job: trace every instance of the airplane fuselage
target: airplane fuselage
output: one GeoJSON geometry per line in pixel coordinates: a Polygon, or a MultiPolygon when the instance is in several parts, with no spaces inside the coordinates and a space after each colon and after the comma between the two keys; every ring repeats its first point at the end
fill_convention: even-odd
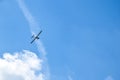
{"type": "Polygon", "coordinates": [[[35,38],[30,42],[31,44],[37,39],[38,41],[39,37],[40,33],[41,35],[42,29],[35,37],[33,34],[32,38],[35,38]]]}

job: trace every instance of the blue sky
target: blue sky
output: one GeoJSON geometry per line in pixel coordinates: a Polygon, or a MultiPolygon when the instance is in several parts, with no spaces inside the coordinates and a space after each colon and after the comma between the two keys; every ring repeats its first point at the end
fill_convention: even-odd
{"type": "MultiPolygon", "coordinates": [[[[60,1],[52,0],[25,0],[25,5],[26,3],[27,7],[34,17],[39,24],[41,29],[43,30],[43,32],[40,36],[40,38],[44,45],[47,52],[47,57],[50,70],[51,78],[51,80],[107,80],[109,79],[105,79],[110,76],[114,80],[120,80],[120,45],[120,1],[118,0],[58,0],[60,1]],[[71,79],[68,78],[71,77],[71,79]]],[[[0,39],[0,51],[1,55],[5,52],[14,52],[21,51],[25,49],[38,53],[37,49],[35,44],[30,45],[31,38],[30,40],[31,34],[28,23],[27,21],[18,6],[18,5],[15,0],[3,0],[1,1],[0,2],[0,34],[1,38],[0,39]]]]}

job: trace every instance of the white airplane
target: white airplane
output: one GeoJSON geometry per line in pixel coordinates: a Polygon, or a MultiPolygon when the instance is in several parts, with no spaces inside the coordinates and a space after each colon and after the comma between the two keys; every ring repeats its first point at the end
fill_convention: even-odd
{"type": "Polygon", "coordinates": [[[37,39],[38,41],[39,37],[39,36],[42,32],[42,29],[36,36],[34,35],[32,36],[33,40],[30,42],[31,44],[37,39]]]}

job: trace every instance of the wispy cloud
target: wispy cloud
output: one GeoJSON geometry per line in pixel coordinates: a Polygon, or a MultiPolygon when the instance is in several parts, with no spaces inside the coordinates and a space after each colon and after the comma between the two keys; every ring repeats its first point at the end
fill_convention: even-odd
{"type": "Polygon", "coordinates": [[[0,58],[0,80],[44,80],[44,75],[45,74],[41,73],[42,67],[42,62],[43,62],[42,60],[38,58],[36,54],[27,50],[25,50],[22,52],[15,53],[12,55],[9,53],[4,53],[3,58],[0,58]]]}
{"type": "Polygon", "coordinates": [[[113,76],[109,76],[104,79],[106,80],[115,80],[111,77],[113,76]]]}
{"type": "Polygon", "coordinates": [[[18,3],[19,7],[21,10],[24,16],[28,22],[29,26],[30,26],[31,32],[35,32],[39,30],[40,30],[40,29],[39,25],[35,19],[29,11],[24,2],[24,0],[16,0],[18,3]]]}
{"type": "Polygon", "coordinates": [[[73,80],[71,76],[69,74],[68,79],[69,80],[73,80]]]}
{"type": "MultiPolygon", "coordinates": [[[[17,1],[20,8],[23,13],[23,14],[28,22],[29,26],[30,24],[30,29],[32,34],[38,33],[39,29],[40,31],[40,26],[39,25],[35,19],[29,11],[24,2],[24,0],[15,0],[17,1]]],[[[46,51],[44,47],[42,42],[39,40],[36,41],[36,42],[38,50],[42,55],[41,56],[43,57],[41,57],[43,61],[43,64],[42,65],[44,66],[42,70],[45,76],[46,76],[44,80],[49,80],[50,72],[49,74],[49,69],[46,56],[46,51]]]]}
{"type": "MultiPolygon", "coordinates": [[[[44,47],[41,41],[38,41],[37,43],[36,41],[37,47],[39,51],[42,55],[42,57],[40,58],[36,55],[38,54],[25,50],[22,52],[15,53],[12,55],[9,53],[4,53],[2,58],[0,58],[0,80],[49,80],[49,68],[47,63],[46,52],[44,47]]],[[[22,10],[23,14],[28,22],[30,26],[31,32],[32,34],[38,32],[36,31],[40,30],[40,28],[37,22],[31,14],[27,8],[23,0],[15,0],[17,1],[20,8],[22,10]]]]}

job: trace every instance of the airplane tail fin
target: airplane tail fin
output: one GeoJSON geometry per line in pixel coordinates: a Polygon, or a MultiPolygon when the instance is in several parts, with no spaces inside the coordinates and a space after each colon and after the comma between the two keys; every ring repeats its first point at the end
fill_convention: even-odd
{"type": "Polygon", "coordinates": [[[34,35],[32,35],[31,38],[34,38],[34,35]]]}

